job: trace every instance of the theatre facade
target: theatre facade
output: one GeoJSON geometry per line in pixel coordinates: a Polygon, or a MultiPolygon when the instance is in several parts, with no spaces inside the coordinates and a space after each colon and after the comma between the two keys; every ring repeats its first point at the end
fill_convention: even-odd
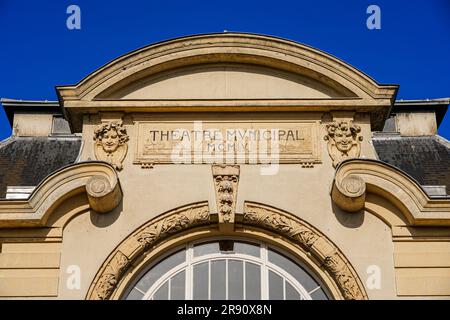
{"type": "Polygon", "coordinates": [[[12,128],[12,136],[0,143],[0,298],[5,299],[338,299],[450,299],[450,143],[436,133],[448,107],[449,99],[419,100],[396,100],[398,85],[380,84],[352,66],[324,52],[289,40],[253,34],[224,33],[191,36],[149,45],[115,59],[73,85],[56,86],[58,102],[2,99],[2,104],[12,128]]]}

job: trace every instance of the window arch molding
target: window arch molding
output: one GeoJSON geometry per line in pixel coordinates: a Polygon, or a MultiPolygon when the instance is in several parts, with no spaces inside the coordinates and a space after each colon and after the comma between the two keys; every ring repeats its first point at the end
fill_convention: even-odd
{"type": "Polygon", "coordinates": [[[118,247],[110,254],[97,273],[89,288],[86,299],[120,299],[128,288],[151,262],[160,259],[163,254],[185,243],[211,237],[228,236],[247,238],[273,245],[292,255],[295,259],[306,266],[326,287],[331,299],[367,299],[367,295],[360,279],[350,263],[339,249],[324,235],[313,227],[296,217],[279,209],[256,203],[246,202],[244,206],[244,212],[236,224],[235,231],[224,233],[219,231],[217,227],[217,217],[213,214],[209,214],[208,202],[200,202],[173,210],[151,220],[126,237],[118,247]]]}
{"type": "MultiPolygon", "coordinates": [[[[176,286],[182,285],[182,289],[176,287],[175,299],[252,299],[296,299],[306,300],[315,299],[328,299],[333,296],[315,273],[310,271],[308,266],[293,255],[276,245],[263,242],[258,238],[245,236],[210,236],[185,243],[173,249],[150,261],[142,271],[137,274],[124,291],[120,299],[139,299],[146,300],[153,299],[156,292],[167,287],[176,278],[182,278],[182,282],[178,282],[176,286]],[[204,273],[210,274],[214,264],[221,263],[224,268],[222,273],[217,273],[216,276],[222,275],[225,282],[217,288],[221,292],[215,294],[210,280],[216,277],[212,275],[204,277],[204,273]],[[254,279],[246,281],[244,276],[246,267],[258,272],[254,279]],[[198,296],[194,287],[201,283],[206,291],[202,292],[204,296],[198,296]],[[274,294],[268,290],[273,279],[279,286],[274,294]],[[255,282],[258,291],[249,296],[247,292],[250,283],[253,290],[255,282]],[[241,277],[232,277],[236,271],[241,277]],[[196,282],[195,278],[200,275],[202,279],[196,282]],[[235,285],[234,291],[230,286],[233,281],[235,285]],[[236,286],[236,280],[244,281],[236,286]],[[235,292],[238,286],[240,292],[235,292]],[[195,269],[201,266],[206,268],[195,269]],[[205,288],[204,281],[208,282],[205,288]],[[229,271],[232,266],[234,271],[229,271]],[[240,265],[240,270],[235,268],[240,265]],[[225,245],[225,249],[219,247],[225,245]],[[178,277],[181,273],[182,277],[178,277]]],[[[174,295],[169,293],[170,298],[174,298],[174,295]]]]}

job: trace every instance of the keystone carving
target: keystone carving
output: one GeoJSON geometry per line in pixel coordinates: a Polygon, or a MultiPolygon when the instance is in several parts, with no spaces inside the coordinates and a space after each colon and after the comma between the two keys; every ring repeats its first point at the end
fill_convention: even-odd
{"type": "Polygon", "coordinates": [[[233,230],[235,219],[235,211],[237,194],[237,190],[239,178],[239,166],[224,165],[224,166],[216,165],[212,167],[216,195],[216,199],[218,214],[219,228],[222,230],[233,230]]]}
{"type": "Polygon", "coordinates": [[[362,131],[360,127],[351,121],[341,120],[343,121],[336,121],[326,125],[326,129],[328,133],[324,138],[328,143],[328,152],[333,162],[333,167],[335,167],[342,161],[349,158],[358,158],[360,155],[361,147],[360,143],[364,138],[358,134],[362,131]]]}
{"type": "Polygon", "coordinates": [[[94,152],[96,159],[110,163],[118,170],[122,170],[122,163],[127,153],[128,147],[127,143],[129,139],[126,129],[123,126],[121,121],[113,121],[101,125],[94,131],[94,139],[95,143],[94,148],[94,152]]]}

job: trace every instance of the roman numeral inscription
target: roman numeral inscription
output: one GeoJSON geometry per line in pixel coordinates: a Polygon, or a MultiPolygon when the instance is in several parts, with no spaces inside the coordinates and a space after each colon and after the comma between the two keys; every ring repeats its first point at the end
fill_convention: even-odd
{"type": "Polygon", "coordinates": [[[246,122],[192,121],[167,122],[137,121],[137,134],[134,163],[139,164],[173,163],[180,164],[248,164],[293,163],[309,164],[320,163],[320,154],[317,140],[319,127],[317,121],[263,122],[246,122]]]}

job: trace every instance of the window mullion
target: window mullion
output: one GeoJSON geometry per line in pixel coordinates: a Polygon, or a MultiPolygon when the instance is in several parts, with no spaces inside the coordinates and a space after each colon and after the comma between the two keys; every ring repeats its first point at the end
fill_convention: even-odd
{"type": "Polygon", "coordinates": [[[211,300],[211,262],[209,259],[208,264],[208,300],[211,300]]]}
{"type": "Polygon", "coordinates": [[[269,298],[269,294],[268,290],[269,290],[268,278],[268,274],[267,261],[268,261],[267,246],[263,244],[264,245],[261,245],[261,293],[261,299],[264,300],[268,300],[269,298]]]}
{"type": "Polygon", "coordinates": [[[245,261],[243,261],[243,300],[246,300],[246,266],[247,262],[245,261]]]}
{"type": "Polygon", "coordinates": [[[193,298],[193,268],[192,263],[193,249],[193,245],[192,243],[187,246],[186,257],[186,268],[185,289],[185,296],[186,300],[192,300],[193,298]]]}
{"type": "Polygon", "coordinates": [[[225,259],[225,288],[226,291],[225,300],[228,300],[228,259],[225,259]]]}
{"type": "Polygon", "coordinates": [[[168,300],[171,300],[171,284],[172,278],[169,278],[167,282],[168,286],[168,300]]]}

